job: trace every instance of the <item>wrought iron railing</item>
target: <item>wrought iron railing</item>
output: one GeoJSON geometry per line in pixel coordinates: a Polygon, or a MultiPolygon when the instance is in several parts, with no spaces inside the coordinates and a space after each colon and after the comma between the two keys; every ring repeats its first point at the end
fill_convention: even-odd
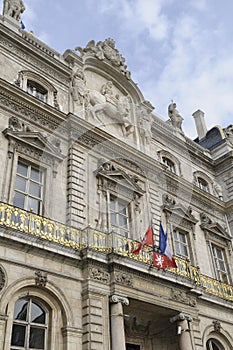
{"type": "MultiPolygon", "coordinates": [[[[144,246],[138,255],[130,252],[137,247],[139,243],[114,232],[106,233],[88,227],[84,229],[77,229],[21,209],[15,207],[11,205],[0,202],[0,225],[28,234],[59,244],[78,250],[85,248],[89,248],[100,252],[107,253],[112,252],[152,266],[153,256],[153,252],[150,247],[144,246]]],[[[233,286],[228,284],[223,283],[205,275],[201,274],[198,266],[192,266],[189,260],[175,257],[177,268],[171,268],[168,272],[189,279],[204,292],[233,302],[233,286]]]]}

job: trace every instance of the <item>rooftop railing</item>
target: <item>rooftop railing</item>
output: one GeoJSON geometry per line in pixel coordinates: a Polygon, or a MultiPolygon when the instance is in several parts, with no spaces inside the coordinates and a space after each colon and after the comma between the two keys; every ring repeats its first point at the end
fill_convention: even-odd
{"type": "MultiPolygon", "coordinates": [[[[113,252],[119,255],[124,256],[130,259],[147,264],[152,267],[153,255],[152,247],[144,246],[138,255],[130,252],[137,247],[139,242],[132,240],[114,232],[109,233],[105,233],[89,227],[81,230],[76,228],[70,227],[55,221],[18,208],[11,205],[0,202],[0,225],[12,229],[50,241],[54,243],[80,250],[84,248],[89,248],[93,250],[105,253],[113,252]]],[[[229,301],[233,301],[233,286],[219,281],[200,273],[200,268],[197,266],[192,266],[189,260],[175,257],[177,268],[168,269],[171,273],[188,279],[205,292],[229,301]]]]}

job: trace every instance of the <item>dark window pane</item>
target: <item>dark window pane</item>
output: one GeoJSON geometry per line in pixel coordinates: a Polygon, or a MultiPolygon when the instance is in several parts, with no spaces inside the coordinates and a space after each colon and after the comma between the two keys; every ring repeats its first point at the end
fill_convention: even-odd
{"type": "Polygon", "coordinates": [[[11,345],[20,346],[24,346],[25,344],[25,338],[26,326],[18,325],[14,324],[13,327],[12,332],[11,345]]]}
{"type": "Polygon", "coordinates": [[[14,319],[17,320],[21,320],[26,321],[27,319],[27,309],[28,301],[23,299],[24,300],[18,300],[15,305],[14,312],[14,319]]]}
{"type": "Polygon", "coordinates": [[[17,173],[22,175],[26,177],[27,175],[28,166],[19,162],[17,168],[17,173]]]}
{"type": "Polygon", "coordinates": [[[41,196],[41,186],[38,184],[31,182],[30,183],[29,190],[29,194],[31,194],[33,196],[40,198],[41,196]]]}
{"type": "Polygon", "coordinates": [[[140,345],[131,344],[127,343],[126,346],[126,350],[140,350],[140,345]]]}
{"type": "Polygon", "coordinates": [[[14,198],[13,205],[22,209],[24,209],[25,201],[25,195],[24,195],[20,193],[15,192],[14,198]]]}
{"type": "Polygon", "coordinates": [[[31,322],[35,323],[44,324],[45,324],[45,315],[46,315],[44,310],[38,305],[33,302],[31,305],[31,322]]]}
{"type": "Polygon", "coordinates": [[[27,191],[26,190],[26,180],[23,178],[19,176],[17,176],[16,179],[16,186],[15,186],[17,190],[19,190],[23,192],[27,191]]]}
{"type": "Polygon", "coordinates": [[[45,330],[40,328],[32,327],[30,329],[29,347],[31,349],[44,349],[45,337],[45,330]]]}

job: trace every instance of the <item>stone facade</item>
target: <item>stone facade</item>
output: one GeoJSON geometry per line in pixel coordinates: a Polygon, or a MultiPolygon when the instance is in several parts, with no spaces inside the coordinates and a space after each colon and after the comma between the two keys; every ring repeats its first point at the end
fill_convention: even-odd
{"type": "Polygon", "coordinates": [[[132,80],[124,58],[117,49],[114,40],[109,38],[101,42],[90,41],[85,48],[78,47],[61,55],[30,34],[20,28],[19,15],[26,9],[21,1],[8,1],[0,18],[0,129],[0,158],[1,162],[0,175],[0,350],[35,348],[57,350],[86,350],[90,349],[113,350],[170,350],[233,349],[233,317],[232,254],[233,210],[232,187],[233,180],[232,125],[224,129],[217,127],[207,131],[204,124],[204,114],[200,110],[194,113],[198,128],[199,138],[192,142],[182,131],[182,118],[173,102],[169,105],[168,114],[170,119],[165,122],[157,117],[150,102],[146,101],[137,86],[132,80]],[[153,266],[153,250],[145,244],[139,254],[132,253],[143,237],[149,225],[153,225],[155,249],[159,248],[159,230],[160,222],[167,228],[169,243],[174,252],[177,268],[164,271],[153,266]],[[10,8],[17,6],[17,13],[10,8]]]}

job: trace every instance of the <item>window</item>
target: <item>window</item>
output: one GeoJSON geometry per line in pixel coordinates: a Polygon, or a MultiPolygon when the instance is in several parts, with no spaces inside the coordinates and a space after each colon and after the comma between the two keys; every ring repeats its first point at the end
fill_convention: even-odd
{"type": "Polygon", "coordinates": [[[200,177],[198,177],[197,182],[198,187],[204,191],[207,192],[209,192],[209,188],[208,183],[207,181],[200,177]]]}
{"type": "Polygon", "coordinates": [[[27,92],[37,98],[44,102],[47,102],[47,98],[48,92],[46,89],[36,82],[31,80],[28,80],[27,83],[27,92]]]}
{"type": "Polygon", "coordinates": [[[207,350],[223,350],[223,348],[217,341],[213,339],[209,339],[207,342],[206,347],[207,350]]]}
{"type": "Polygon", "coordinates": [[[14,315],[12,331],[11,340],[11,350],[17,350],[19,349],[24,350],[28,350],[32,349],[37,350],[45,350],[46,348],[48,328],[48,312],[44,306],[39,303],[40,302],[31,298],[25,298],[17,301],[14,308],[14,315]]]}
{"type": "Polygon", "coordinates": [[[140,350],[140,345],[131,344],[127,343],[126,346],[126,350],[140,350]]]}
{"type": "Polygon", "coordinates": [[[129,231],[128,208],[128,204],[127,202],[116,197],[112,195],[110,195],[110,207],[109,205],[110,213],[110,221],[112,229],[116,232],[126,237],[128,237],[129,231]]]}
{"type": "Polygon", "coordinates": [[[43,172],[38,168],[32,165],[29,165],[19,160],[17,167],[15,187],[14,198],[13,205],[22,209],[31,210],[35,213],[40,215],[42,207],[43,177],[43,172]]]}
{"type": "Polygon", "coordinates": [[[174,243],[175,251],[175,255],[179,256],[183,258],[187,258],[189,257],[189,253],[187,237],[187,233],[183,232],[179,230],[174,230],[173,233],[174,243]]]}
{"type": "Polygon", "coordinates": [[[168,158],[166,157],[162,157],[162,161],[164,165],[165,164],[168,170],[174,173],[175,173],[175,166],[173,162],[168,158]]]}
{"type": "Polygon", "coordinates": [[[221,282],[225,283],[229,283],[229,279],[228,277],[226,265],[225,258],[224,250],[219,247],[212,245],[212,250],[214,259],[215,267],[217,273],[217,277],[221,282]]]}

